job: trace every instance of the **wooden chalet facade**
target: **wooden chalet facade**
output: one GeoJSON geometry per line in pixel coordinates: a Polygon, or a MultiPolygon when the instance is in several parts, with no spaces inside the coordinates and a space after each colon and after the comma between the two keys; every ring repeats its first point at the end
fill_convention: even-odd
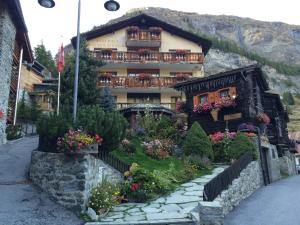
{"type": "Polygon", "coordinates": [[[281,102],[279,95],[268,93],[269,87],[258,64],[246,67],[220,73],[206,77],[193,79],[174,85],[175,90],[186,92],[186,105],[185,110],[188,114],[188,122],[189,126],[196,121],[200,123],[206,133],[211,134],[219,131],[224,132],[227,123],[230,131],[236,131],[241,123],[250,123],[260,128],[260,131],[268,136],[270,143],[276,145],[279,150],[287,150],[289,145],[287,130],[288,115],[284,107],[281,102]]]}
{"type": "MultiPolygon", "coordinates": [[[[204,58],[211,46],[211,42],[192,33],[185,31],[180,28],[157,19],[146,14],[140,14],[134,16],[121,18],[116,22],[110,23],[83,34],[82,35],[87,41],[87,46],[96,59],[102,61],[106,64],[99,68],[98,83],[99,87],[109,86],[112,94],[116,100],[117,108],[120,110],[139,104],[149,104],[174,110],[178,99],[184,98],[181,93],[170,87],[175,84],[194,77],[200,77],[204,75],[203,66],[204,58]]],[[[75,36],[71,41],[75,48],[76,39],[75,36]]]]}

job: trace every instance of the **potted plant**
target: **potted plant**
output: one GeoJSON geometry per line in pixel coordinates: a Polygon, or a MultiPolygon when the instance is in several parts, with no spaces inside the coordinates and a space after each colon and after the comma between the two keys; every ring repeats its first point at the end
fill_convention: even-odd
{"type": "Polygon", "coordinates": [[[63,137],[59,137],[57,141],[57,147],[60,152],[63,152],[67,154],[90,153],[98,153],[98,145],[100,145],[101,144],[103,140],[101,136],[97,134],[93,136],[87,134],[82,131],[78,130],[69,129],[69,130],[63,137]]]}

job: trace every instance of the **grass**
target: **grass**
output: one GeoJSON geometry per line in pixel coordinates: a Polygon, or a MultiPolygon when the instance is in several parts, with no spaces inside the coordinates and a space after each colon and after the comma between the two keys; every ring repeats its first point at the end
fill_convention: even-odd
{"type": "MultiPolygon", "coordinates": [[[[153,159],[144,153],[143,149],[140,144],[140,141],[137,139],[131,140],[133,141],[135,145],[137,150],[135,154],[131,155],[128,154],[118,149],[114,150],[111,154],[112,154],[121,160],[127,163],[128,164],[137,163],[139,166],[152,172],[153,171],[155,170],[166,171],[169,169],[169,165],[172,163],[177,171],[183,170],[184,168],[184,161],[174,156],[170,156],[169,158],[163,160],[159,160],[153,159]]],[[[196,175],[197,177],[212,173],[210,172],[212,171],[208,169],[204,169],[202,170],[198,170],[197,174],[196,175]]]]}

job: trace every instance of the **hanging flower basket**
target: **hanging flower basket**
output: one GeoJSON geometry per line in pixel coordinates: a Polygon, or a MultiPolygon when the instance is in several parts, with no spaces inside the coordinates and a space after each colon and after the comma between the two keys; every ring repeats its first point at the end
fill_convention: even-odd
{"type": "Polygon", "coordinates": [[[258,121],[258,122],[262,123],[266,125],[270,124],[270,120],[269,116],[265,113],[258,113],[256,117],[258,121]]]}

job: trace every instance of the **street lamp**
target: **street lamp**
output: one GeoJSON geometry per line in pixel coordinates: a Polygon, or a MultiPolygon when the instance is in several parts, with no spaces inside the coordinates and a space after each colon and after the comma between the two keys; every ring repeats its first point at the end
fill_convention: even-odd
{"type": "MultiPolygon", "coordinates": [[[[77,122],[76,121],[77,107],[78,85],[78,81],[79,65],[79,51],[80,45],[79,47],[80,39],[80,20],[81,4],[81,0],[78,0],[78,10],[77,27],[77,31],[76,50],[76,57],[75,68],[74,87],[73,106],[73,123],[77,122]]],[[[105,9],[109,11],[117,11],[120,7],[119,3],[117,1],[113,0],[107,0],[104,4],[105,9]]],[[[43,7],[48,8],[52,8],[55,6],[55,2],[52,0],[38,0],[38,3],[43,7]]]]}

